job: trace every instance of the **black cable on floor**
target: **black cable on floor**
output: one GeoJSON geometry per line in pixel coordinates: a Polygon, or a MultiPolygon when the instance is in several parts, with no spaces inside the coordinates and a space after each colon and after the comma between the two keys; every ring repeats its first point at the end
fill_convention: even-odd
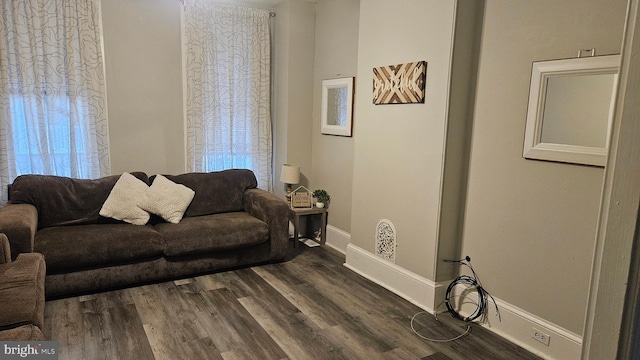
{"type": "Polygon", "coordinates": [[[459,276],[452,281],[448,287],[445,296],[445,305],[449,313],[455,318],[467,322],[473,321],[481,317],[485,318],[488,312],[487,306],[489,298],[493,302],[496,311],[496,315],[500,316],[498,307],[493,297],[484,288],[470,262],[471,260],[469,256],[467,256],[463,259],[459,260],[444,260],[445,262],[452,263],[458,263],[469,268],[473,275],[463,275],[459,276]],[[475,288],[478,298],[475,311],[470,316],[462,316],[454,307],[451,301],[452,293],[455,287],[460,285],[464,285],[469,289],[475,288]]]}
{"type": "MultiPolygon", "coordinates": [[[[490,298],[493,303],[496,311],[496,316],[500,317],[499,310],[494,298],[482,286],[478,277],[470,262],[472,260],[467,255],[464,259],[458,260],[443,260],[449,263],[458,263],[469,268],[473,275],[460,275],[451,282],[446,291],[444,304],[451,315],[455,318],[467,322],[471,322],[481,317],[485,322],[488,311],[487,305],[490,298]],[[452,296],[453,291],[456,286],[465,286],[469,289],[475,289],[478,298],[477,302],[468,301],[476,305],[476,309],[470,316],[463,316],[455,308],[451,301],[453,296],[461,299],[465,296],[458,295],[452,296]]],[[[434,339],[426,337],[418,333],[414,327],[414,321],[417,316],[427,312],[420,312],[411,317],[411,328],[416,335],[423,339],[434,342],[439,342],[443,343],[457,340],[465,336],[470,333],[471,328],[468,324],[465,332],[452,338],[446,339],[434,339]]],[[[442,305],[441,303],[435,311],[435,319],[438,320],[437,315],[438,309],[442,305]]]]}
{"type": "MultiPolygon", "coordinates": [[[[455,318],[466,322],[470,322],[482,317],[481,321],[486,321],[488,310],[487,304],[490,298],[496,309],[496,316],[500,317],[500,311],[493,296],[483,287],[475,271],[471,265],[471,258],[467,255],[464,259],[458,260],[445,260],[445,262],[452,263],[458,263],[471,269],[472,275],[461,275],[454,279],[449,286],[445,295],[444,305],[447,307],[447,311],[455,318]],[[452,298],[457,298],[462,299],[466,297],[465,295],[453,295],[453,291],[456,286],[466,286],[466,290],[475,290],[478,296],[478,301],[469,300],[468,303],[476,304],[476,309],[470,316],[462,316],[455,307],[452,302],[452,298]]],[[[423,339],[435,342],[448,342],[457,340],[467,335],[471,332],[471,326],[467,325],[467,330],[457,336],[447,339],[435,339],[427,337],[418,333],[413,324],[416,317],[421,314],[427,314],[424,310],[411,317],[411,330],[418,336],[423,339]]],[[[436,309],[434,313],[435,319],[438,320],[438,308],[443,305],[441,303],[436,309]]]]}

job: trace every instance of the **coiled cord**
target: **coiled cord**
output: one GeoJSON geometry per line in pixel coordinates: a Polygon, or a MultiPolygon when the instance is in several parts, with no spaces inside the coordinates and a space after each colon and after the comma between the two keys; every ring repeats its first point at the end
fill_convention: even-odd
{"type": "Polygon", "coordinates": [[[457,277],[448,286],[445,296],[445,305],[449,313],[455,318],[467,322],[473,321],[481,317],[482,322],[486,320],[486,316],[488,312],[487,305],[489,298],[494,303],[496,314],[499,318],[500,316],[499,310],[494,298],[483,287],[477,275],[470,262],[471,260],[469,256],[466,256],[465,259],[457,260],[444,260],[445,262],[452,263],[458,263],[469,268],[474,276],[462,275],[457,277]],[[460,285],[465,285],[469,288],[475,288],[478,298],[475,311],[470,316],[462,316],[455,308],[451,301],[452,294],[455,287],[460,285]]]}
{"type": "MultiPolygon", "coordinates": [[[[469,268],[473,275],[461,275],[454,279],[449,285],[446,292],[444,304],[449,312],[455,318],[467,322],[471,322],[481,317],[481,321],[485,322],[488,311],[487,305],[490,298],[493,303],[496,311],[496,315],[500,319],[499,309],[495,300],[483,287],[477,275],[470,262],[472,260],[467,255],[464,259],[458,260],[443,260],[449,263],[458,263],[469,268]],[[457,311],[452,303],[452,293],[455,287],[463,285],[470,289],[475,288],[478,298],[478,302],[468,301],[476,305],[475,311],[469,316],[463,316],[457,311]]],[[[465,332],[455,337],[448,339],[434,339],[426,337],[418,333],[414,326],[414,320],[418,315],[427,313],[423,311],[416,314],[411,318],[411,328],[416,335],[423,339],[430,341],[443,343],[457,340],[465,336],[470,333],[471,328],[468,324],[465,332]]],[[[436,309],[434,316],[437,321],[438,308],[443,304],[441,303],[436,309]]],[[[465,296],[455,295],[453,297],[462,298],[465,296]]]]}

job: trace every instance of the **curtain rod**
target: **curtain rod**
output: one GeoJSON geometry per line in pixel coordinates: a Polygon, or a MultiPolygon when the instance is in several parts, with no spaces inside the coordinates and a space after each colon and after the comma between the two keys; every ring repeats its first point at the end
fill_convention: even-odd
{"type": "MultiPolygon", "coordinates": [[[[276,13],[272,11],[270,11],[269,14],[270,17],[276,17],[276,13]]],[[[185,0],[178,0],[176,1],[182,5],[184,5],[185,4],[185,0]]]]}

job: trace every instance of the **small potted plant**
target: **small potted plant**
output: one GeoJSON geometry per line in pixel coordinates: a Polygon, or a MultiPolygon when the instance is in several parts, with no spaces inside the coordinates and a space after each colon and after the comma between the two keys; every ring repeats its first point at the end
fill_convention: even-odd
{"type": "Polygon", "coordinates": [[[316,205],[318,208],[322,208],[329,205],[330,201],[330,195],[323,189],[318,189],[313,191],[312,195],[316,198],[316,205]]]}

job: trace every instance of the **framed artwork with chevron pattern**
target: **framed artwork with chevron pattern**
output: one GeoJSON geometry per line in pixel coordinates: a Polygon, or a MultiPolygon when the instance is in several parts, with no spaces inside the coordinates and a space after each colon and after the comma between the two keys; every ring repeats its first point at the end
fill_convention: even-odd
{"type": "Polygon", "coordinates": [[[395,104],[424,103],[425,99],[425,91],[426,73],[427,61],[414,62],[401,64],[377,67],[373,68],[373,104],[377,105],[384,104],[395,104]]]}

